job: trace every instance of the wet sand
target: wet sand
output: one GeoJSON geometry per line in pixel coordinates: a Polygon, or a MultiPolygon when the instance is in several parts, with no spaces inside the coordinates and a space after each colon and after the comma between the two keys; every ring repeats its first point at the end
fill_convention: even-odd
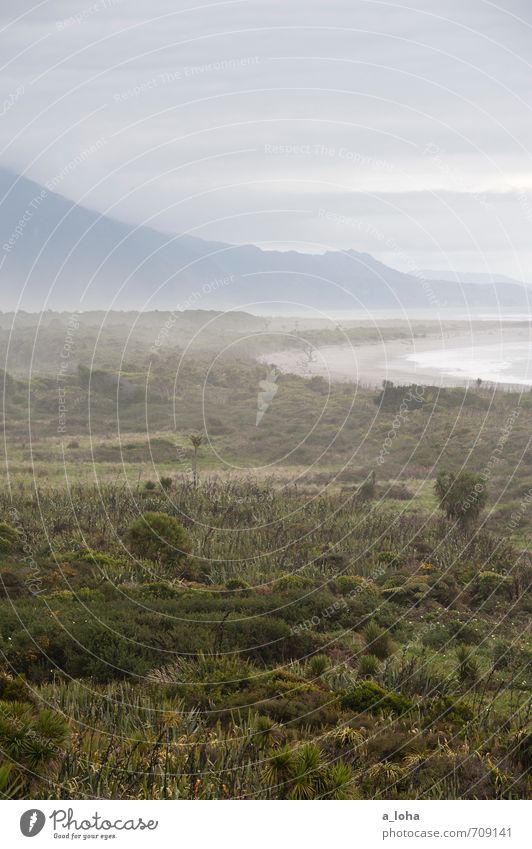
{"type": "Polygon", "coordinates": [[[307,377],[318,375],[334,381],[347,381],[369,386],[381,386],[383,379],[406,385],[412,383],[441,386],[461,386],[474,385],[478,376],[486,383],[520,387],[524,389],[532,384],[532,327],[520,327],[484,328],[472,329],[470,333],[453,332],[406,340],[394,340],[356,346],[343,345],[323,347],[315,350],[313,360],[309,361],[302,350],[282,350],[259,357],[261,362],[275,365],[281,372],[291,372],[307,377]],[[513,367],[511,358],[518,354],[530,357],[530,363],[521,363],[519,370],[513,367]]]}

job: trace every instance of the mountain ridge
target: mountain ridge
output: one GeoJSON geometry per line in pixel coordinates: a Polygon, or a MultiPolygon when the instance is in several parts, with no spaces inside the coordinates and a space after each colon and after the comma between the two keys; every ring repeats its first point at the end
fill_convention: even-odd
{"type": "Polygon", "coordinates": [[[254,245],[233,245],[186,234],[169,234],[144,225],[134,226],[79,205],[29,179],[0,168],[0,233],[2,300],[0,307],[4,312],[18,308],[34,312],[44,309],[71,310],[106,309],[135,310],[200,308],[276,312],[304,310],[321,311],[430,308],[528,310],[527,289],[518,283],[465,283],[425,279],[393,269],[370,255],[352,250],[315,254],[266,250],[254,245]]]}

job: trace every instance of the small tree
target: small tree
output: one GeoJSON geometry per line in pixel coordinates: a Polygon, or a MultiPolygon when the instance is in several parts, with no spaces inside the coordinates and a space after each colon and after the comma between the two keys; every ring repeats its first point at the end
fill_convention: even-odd
{"type": "Polygon", "coordinates": [[[376,472],[373,470],[358,488],[355,493],[356,501],[363,502],[367,502],[373,500],[376,495],[376,472]]]}
{"type": "Polygon", "coordinates": [[[5,522],[0,522],[0,554],[8,554],[19,540],[19,532],[12,526],[5,522]]]}
{"type": "Polygon", "coordinates": [[[193,481],[194,487],[198,487],[198,481],[199,483],[197,462],[198,452],[199,449],[204,442],[204,436],[198,433],[189,435],[189,439],[193,447],[193,481]]]}
{"type": "Polygon", "coordinates": [[[478,681],[480,674],[479,664],[476,658],[467,647],[462,645],[457,648],[456,654],[458,663],[457,668],[457,677],[463,688],[474,687],[478,681]]]}
{"type": "Polygon", "coordinates": [[[441,471],[437,476],[434,489],[439,502],[440,509],[444,511],[448,519],[456,521],[465,526],[477,520],[486,503],[488,498],[485,486],[480,475],[468,472],[461,472],[457,473],[441,471]]]}
{"type": "Polygon", "coordinates": [[[166,565],[179,565],[186,559],[190,550],[190,541],[186,529],[174,518],[164,513],[148,512],[129,525],[126,534],[126,539],[133,554],[142,559],[149,560],[166,565]]]}

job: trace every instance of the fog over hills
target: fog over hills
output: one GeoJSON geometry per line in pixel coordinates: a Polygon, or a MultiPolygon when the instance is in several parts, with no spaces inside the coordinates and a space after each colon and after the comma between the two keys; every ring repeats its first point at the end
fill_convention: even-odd
{"type": "Polygon", "coordinates": [[[504,283],[516,285],[532,285],[526,281],[520,281],[502,274],[482,272],[469,272],[446,270],[436,270],[422,269],[421,274],[428,280],[450,281],[454,282],[459,281],[463,283],[481,284],[504,283]]]}
{"type": "Polygon", "coordinates": [[[47,188],[5,170],[0,170],[0,277],[2,285],[1,311],[17,309],[32,311],[47,309],[78,311],[92,309],[215,309],[238,308],[251,312],[292,313],[309,308],[327,311],[393,309],[505,309],[527,311],[527,287],[511,282],[458,282],[405,274],[383,264],[366,253],[333,251],[320,255],[295,252],[264,251],[253,245],[238,246],[204,240],[188,235],[169,235],[144,226],[134,227],[78,205],[47,188]]]}

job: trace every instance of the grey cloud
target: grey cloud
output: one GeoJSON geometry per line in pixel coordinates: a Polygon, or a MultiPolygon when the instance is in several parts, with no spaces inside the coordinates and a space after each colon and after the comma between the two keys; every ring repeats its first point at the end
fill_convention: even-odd
{"type": "Polygon", "coordinates": [[[4,163],[42,182],[60,172],[79,152],[103,140],[97,151],[63,180],[60,190],[71,198],[136,223],[156,215],[155,223],[170,232],[194,231],[208,238],[289,246],[309,242],[324,247],[351,247],[391,258],[384,241],[319,218],[319,208],[370,221],[376,232],[388,233],[411,255],[432,266],[438,254],[460,256],[462,267],[474,270],[482,256],[491,256],[499,270],[515,276],[517,265],[532,269],[532,253],[528,248],[530,220],[525,199],[531,186],[530,3],[509,0],[502,9],[482,0],[412,0],[407,10],[397,3],[248,0],[236,3],[159,0],[148,4],[135,0],[62,0],[32,8],[32,3],[0,11],[2,53],[8,63],[3,75],[2,100],[5,104],[21,86],[24,92],[3,114],[0,137],[4,163]],[[295,154],[267,151],[274,146],[300,148],[295,154]],[[483,208],[478,196],[485,195],[492,207],[483,208]],[[314,152],[320,146],[335,153],[314,152]]]}

